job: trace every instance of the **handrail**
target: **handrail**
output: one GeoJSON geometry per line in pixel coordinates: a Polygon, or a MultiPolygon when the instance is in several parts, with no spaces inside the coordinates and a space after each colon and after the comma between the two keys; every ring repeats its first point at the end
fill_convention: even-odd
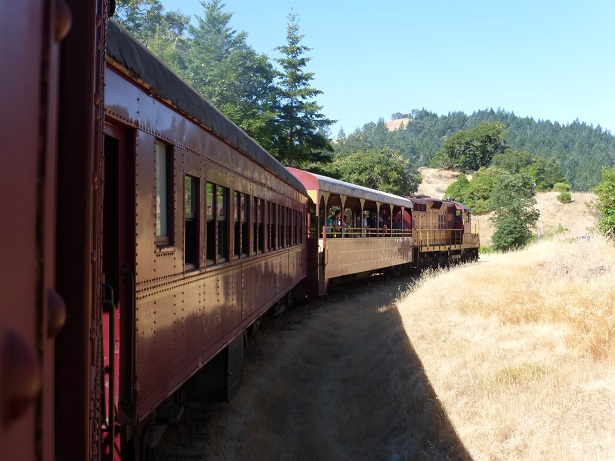
{"type": "Polygon", "coordinates": [[[396,237],[412,237],[412,229],[387,229],[386,234],[382,227],[378,228],[345,227],[341,229],[336,229],[330,226],[324,228],[327,238],[347,238],[370,237],[387,237],[391,236],[396,237]]]}

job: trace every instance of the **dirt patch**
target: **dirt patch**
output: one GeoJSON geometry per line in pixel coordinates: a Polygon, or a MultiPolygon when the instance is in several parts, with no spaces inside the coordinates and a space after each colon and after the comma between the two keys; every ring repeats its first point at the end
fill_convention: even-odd
{"type": "Polygon", "coordinates": [[[411,119],[407,118],[402,118],[400,119],[394,120],[386,122],[385,123],[386,127],[388,131],[393,131],[401,127],[402,123],[406,128],[411,121],[411,119]]]}

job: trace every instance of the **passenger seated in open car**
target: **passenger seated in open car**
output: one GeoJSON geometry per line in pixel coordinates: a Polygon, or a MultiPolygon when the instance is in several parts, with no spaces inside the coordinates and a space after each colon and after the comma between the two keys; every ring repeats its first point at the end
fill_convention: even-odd
{"type": "Polygon", "coordinates": [[[412,226],[411,221],[411,216],[409,212],[405,210],[402,212],[400,209],[393,218],[393,229],[402,230],[404,229],[411,230],[412,226]]]}
{"type": "Polygon", "coordinates": [[[367,236],[375,236],[376,234],[376,221],[374,216],[373,213],[367,212],[369,213],[367,219],[366,217],[367,236]]]}
{"type": "Polygon", "coordinates": [[[379,219],[381,234],[382,236],[386,236],[388,231],[388,228],[383,218],[381,216],[379,219]]]}
{"type": "Polygon", "coordinates": [[[326,226],[327,234],[331,236],[336,237],[340,236],[340,232],[346,227],[346,224],[342,222],[340,218],[341,216],[341,210],[336,210],[333,215],[326,219],[326,226]]]}

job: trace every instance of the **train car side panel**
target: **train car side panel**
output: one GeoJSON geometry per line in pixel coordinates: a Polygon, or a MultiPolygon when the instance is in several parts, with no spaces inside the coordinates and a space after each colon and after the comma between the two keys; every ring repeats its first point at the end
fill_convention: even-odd
{"type": "Polygon", "coordinates": [[[70,13],[65,3],[36,0],[20,2],[6,2],[0,9],[0,97],[3,112],[0,142],[5,153],[0,174],[0,192],[3,198],[1,210],[4,221],[0,234],[4,244],[0,272],[2,279],[0,290],[3,306],[0,310],[0,444],[4,456],[10,459],[50,461],[54,459],[54,338],[64,321],[65,305],[55,290],[55,202],[56,190],[58,79],[60,44],[70,29],[70,13]]]}
{"type": "MultiPolygon", "coordinates": [[[[124,362],[134,364],[134,368],[123,367],[124,372],[135,375],[124,377],[123,382],[133,384],[132,400],[126,403],[124,420],[130,423],[145,421],[161,403],[215,356],[222,351],[272,305],[289,292],[305,277],[306,265],[305,239],[299,237],[297,228],[306,229],[296,216],[305,217],[307,200],[300,184],[277,163],[259,162],[260,147],[248,146],[255,152],[247,153],[236,149],[245,141],[229,128],[227,140],[164,101],[157,100],[155,88],[148,88],[145,82],[132,80],[128,71],[109,58],[106,73],[107,83],[105,101],[108,122],[125,124],[126,137],[133,140],[133,159],[127,154],[125,166],[134,164],[134,247],[125,250],[134,254],[135,302],[133,323],[125,323],[125,328],[135,332],[134,349],[122,346],[124,362]],[[261,200],[261,207],[270,211],[264,218],[259,237],[251,225],[255,211],[255,197],[261,200]],[[244,205],[240,214],[240,199],[244,205]]],[[[128,396],[132,392],[125,388],[120,394],[128,396]]]]}
{"type": "Polygon", "coordinates": [[[412,239],[408,237],[390,237],[386,238],[326,238],[325,261],[326,274],[329,279],[357,273],[376,270],[397,265],[412,263],[412,239]]]}
{"type": "Polygon", "coordinates": [[[57,382],[63,383],[56,393],[56,427],[61,428],[56,435],[56,457],[68,461],[88,459],[95,460],[101,456],[102,380],[100,363],[102,359],[102,331],[100,298],[102,247],[101,243],[103,112],[103,75],[106,34],[107,1],[87,2],[68,0],[74,20],[70,32],[62,45],[62,62],[61,101],[58,167],[57,287],[67,306],[67,322],[57,338],[56,347],[57,382]]]}

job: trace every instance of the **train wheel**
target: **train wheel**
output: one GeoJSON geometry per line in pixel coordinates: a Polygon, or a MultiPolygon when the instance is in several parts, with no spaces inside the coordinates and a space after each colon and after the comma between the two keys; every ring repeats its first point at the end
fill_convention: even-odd
{"type": "Polygon", "coordinates": [[[400,266],[390,266],[392,267],[387,267],[384,271],[385,277],[388,279],[399,277],[401,275],[401,271],[400,266]]]}
{"type": "Polygon", "coordinates": [[[134,426],[133,433],[130,439],[122,443],[122,461],[156,461],[156,453],[155,444],[161,435],[160,430],[163,432],[165,427],[157,427],[155,423],[155,416],[151,415],[146,422],[134,426]]]}

